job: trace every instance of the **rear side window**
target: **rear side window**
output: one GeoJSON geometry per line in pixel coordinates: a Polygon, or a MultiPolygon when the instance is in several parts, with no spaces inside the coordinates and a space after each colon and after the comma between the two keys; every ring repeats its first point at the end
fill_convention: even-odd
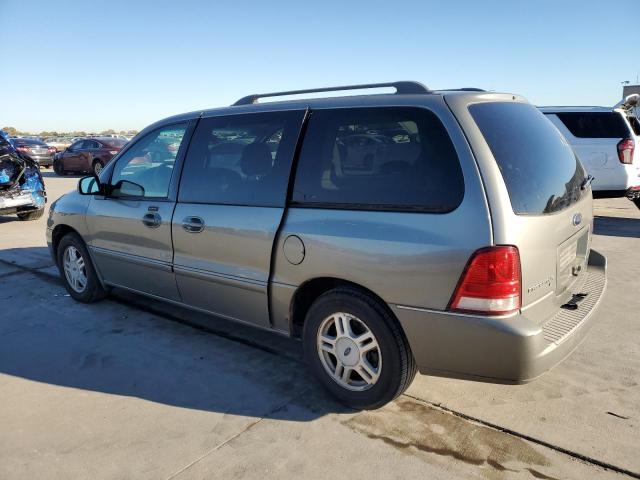
{"type": "Polygon", "coordinates": [[[622,138],[629,136],[629,130],[623,118],[619,113],[613,112],[586,112],[582,113],[574,112],[568,112],[566,113],[556,113],[557,117],[561,120],[573,136],[581,138],[622,138]]]}
{"type": "Polygon", "coordinates": [[[199,123],[188,151],[180,185],[179,202],[257,206],[284,206],[292,160],[303,117],[305,111],[288,111],[237,115],[202,119],[199,123]]]}
{"type": "Polygon", "coordinates": [[[488,144],[501,172],[509,194],[513,210],[517,214],[549,214],[565,209],[579,200],[584,192],[581,187],[585,179],[585,171],[567,141],[557,129],[543,114],[530,104],[522,103],[480,103],[469,106],[470,112],[488,144]]]}
{"type": "Polygon", "coordinates": [[[444,126],[433,112],[421,108],[383,107],[349,109],[319,110],[312,113],[298,164],[292,200],[295,204],[307,206],[436,212],[441,213],[453,210],[461,203],[464,193],[463,174],[452,142],[444,126]]]}

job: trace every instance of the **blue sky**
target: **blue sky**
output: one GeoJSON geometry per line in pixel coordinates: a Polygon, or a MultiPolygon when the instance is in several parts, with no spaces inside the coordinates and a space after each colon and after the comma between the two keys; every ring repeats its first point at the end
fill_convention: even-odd
{"type": "Polygon", "coordinates": [[[621,80],[635,81],[640,69],[638,59],[638,0],[582,1],[405,1],[241,1],[54,1],[0,0],[0,45],[9,62],[2,60],[0,79],[0,127],[13,126],[22,130],[64,130],[139,129],[158,119],[180,112],[225,105],[249,93],[357,83],[415,79],[432,88],[472,86],[522,94],[535,104],[614,104],[621,97],[621,80]]]}

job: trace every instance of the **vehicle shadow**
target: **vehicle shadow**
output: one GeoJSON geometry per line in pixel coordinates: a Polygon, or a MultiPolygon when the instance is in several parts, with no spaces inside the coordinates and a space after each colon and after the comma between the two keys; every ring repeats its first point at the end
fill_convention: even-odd
{"type": "Polygon", "coordinates": [[[18,217],[15,215],[6,215],[4,216],[0,216],[0,224],[14,222],[14,221],[17,222],[19,221],[18,217]]]}
{"type": "Polygon", "coordinates": [[[636,218],[617,217],[605,216],[594,216],[594,235],[612,236],[636,238],[640,238],[640,219],[636,218]]]}
{"type": "Polygon", "coordinates": [[[331,412],[351,412],[330,398],[313,378],[298,356],[285,350],[298,342],[211,316],[199,314],[138,298],[133,304],[126,294],[117,291],[105,300],[92,304],[79,303],[70,298],[58,277],[52,276],[46,247],[0,250],[0,298],[6,299],[0,319],[0,373],[47,384],[123,396],[135,397],[172,406],[244,416],[273,418],[299,422],[310,421],[331,412]],[[38,267],[24,267],[20,259],[27,263],[38,267]],[[193,325],[184,325],[183,318],[193,325]],[[163,315],[156,314],[158,308],[163,315]]]}
{"type": "Polygon", "coordinates": [[[52,171],[46,171],[46,172],[41,170],[41,175],[45,178],[52,178],[56,177],[67,178],[81,178],[87,175],[78,173],[78,174],[74,173],[74,174],[69,173],[64,175],[62,177],[51,170],[52,171]]]}

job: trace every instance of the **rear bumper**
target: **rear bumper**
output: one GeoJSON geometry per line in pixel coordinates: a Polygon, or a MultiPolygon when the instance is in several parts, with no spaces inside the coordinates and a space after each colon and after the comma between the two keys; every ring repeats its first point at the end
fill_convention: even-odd
{"type": "Polygon", "coordinates": [[[458,314],[400,306],[393,307],[409,341],[414,357],[421,373],[442,376],[500,383],[524,383],[534,379],[553,367],[570,354],[584,338],[591,325],[595,313],[606,289],[606,257],[591,249],[586,280],[581,292],[589,294],[579,305],[577,310],[560,310],[541,325],[521,314],[500,318],[458,314]]]}
{"type": "Polygon", "coordinates": [[[627,199],[634,201],[632,200],[640,199],[640,186],[634,186],[626,190],[625,195],[627,199]]]}
{"type": "Polygon", "coordinates": [[[33,210],[38,208],[38,206],[33,199],[32,195],[29,193],[24,193],[20,192],[13,195],[0,195],[0,215],[8,215],[17,213],[23,211],[33,210]]]}
{"type": "Polygon", "coordinates": [[[47,156],[34,156],[32,155],[31,157],[38,165],[43,166],[51,166],[53,163],[53,155],[47,156]]]}

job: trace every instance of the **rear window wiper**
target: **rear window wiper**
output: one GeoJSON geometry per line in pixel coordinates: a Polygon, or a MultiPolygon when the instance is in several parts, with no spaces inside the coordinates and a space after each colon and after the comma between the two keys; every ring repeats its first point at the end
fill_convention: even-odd
{"type": "Polygon", "coordinates": [[[583,181],[580,186],[581,191],[582,190],[585,190],[592,182],[595,178],[594,176],[590,175],[588,175],[583,181]]]}

